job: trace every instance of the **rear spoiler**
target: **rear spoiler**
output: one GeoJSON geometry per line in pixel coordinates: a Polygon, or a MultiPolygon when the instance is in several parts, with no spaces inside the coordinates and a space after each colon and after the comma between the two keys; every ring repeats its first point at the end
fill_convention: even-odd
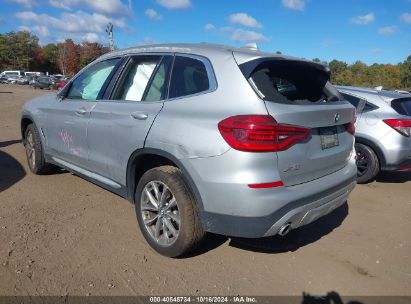
{"type": "Polygon", "coordinates": [[[240,70],[247,79],[251,76],[256,69],[268,64],[278,63],[280,64],[285,63],[289,64],[291,68],[293,65],[304,66],[304,65],[309,68],[317,70],[326,74],[328,79],[330,79],[330,69],[325,65],[313,62],[300,60],[296,59],[295,60],[278,56],[273,57],[263,57],[246,62],[239,65],[240,70]]]}

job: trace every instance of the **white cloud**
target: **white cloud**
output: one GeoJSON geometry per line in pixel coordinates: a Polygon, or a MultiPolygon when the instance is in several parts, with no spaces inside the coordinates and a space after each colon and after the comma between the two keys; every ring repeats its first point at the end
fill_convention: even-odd
{"type": "Polygon", "coordinates": [[[98,34],[96,33],[89,32],[82,36],[82,40],[85,42],[96,43],[101,41],[101,40],[98,34]]]}
{"type": "Polygon", "coordinates": [[[381,35],[386,35],[384,36],[391,35],[397,32],[397,27],[395,26],[385,26],[387,27],[383,27],[379,28],[378,33],[381,35]]]}
{"type": "Polygon", "coordinates": [[[209,24],[206,24],[204,28],[206,31],[210,31],[215,29],[215,26],[213,24],[207,23],[209,24]]]}
{"type": "Polygon", "coordinates": [[[110,22],[112,22],[116,28],[125,29],[125,21],[123,17],[110,18],[104,15],[96,13],[90,14],[82,11],[72,12],[64,12],[59,16],[51,16],[47,14],[38,14],[31,11],[23,11],[15,14],[16,17],[23,22],[21,29],[27,29],[38,36],[42,42],[47,41],[55,41],[58,37],[63,39],[70,38],[78,42],[103,42],[105,39],[105,31],[106,25],[110,22]]]}
{"type": "MultiPolygon", "coordinates": [[[[120,0],[49,0],[50,5],[60,9],[71,10],[75,8],[88,8],[97,13],[105,14],[111,16],[129,16],[131,13],[131,2],[129,2],[128,6],[120,0]]],[[[17,0],[22,1],[24,0],[17,0]]]]}
{"type": "Polygon", "coordinates": [[[46,26],[40,25],[38,25],[33,27],[33,32],[38,35],[39,39],[42,40],[46,39],[50,37],[50,33],[48,28],[46,26]]]}
{"type": "Polygon", "coordinates": [[[251,16],[250,16],[245,13],[237,13],[230,15],[229,18],[230,23],[235,24],[241,25],[246,27],[257,28],[261,28],[263,27],[261,23],[259,23],[256,19],[251,16]]]}
{"type": "Polygon", "coordinates": [[[263,35],[263,34],[252,31],[240,29],[237,29],[232,32],[230,39],[235,42],[245,43],[266,41],[269,39],[263,35]]]}
{"type": "Polygon", "coordinates": [[[34,0],[7,0],[7,2],[10,2],[15,3],[26,8],[31,8],[36,5],[37,5],[37,2],[34,0]]]}
{"type": "Polygon", "coordinates": [[[49,0],[50,5],[56,8],[60,9],[71,10],[71,8],[66,4],[64,3],[67,1],[53,0],[49,0]]]}
{"type": "Polygon", "coordinates": [[[148,45],[157,44],[158,42],[154,39],[150,37],[145,37],[142,43],[139,43],[139,45],[148,45]]]}
{"type": "Polygon", "coordinates": [[[160,5],[169,9],[183,9],[191,7],[192,5],[190,0],[156,0],[156,2],[160,5]]]}
{"type": "Polygon", "coordinates": [[[17,12],[15,16],[24,22],[36,25],[42,25],[66,32],[104,32],[106,26],[110,21],[116,26],[120,28],[125,28],[125,21],[121,18],[112,19],[100,14],[96,13],[91,14],[80,11],[73,13],[65,12],[61,14],[60,19],[46,14],[39,14],[29,11],[17,12]]]}
{"type": "Polygon", "coordinates": [[[31,32],[31,29],[29,27],[25,26],[19,26],[18,29],[18,31],[22,31],[31,32]]]}
{"type": "Polygon", "coordinates": [[[355,24],[364,25],[368,24],[374,21],[375,21],[375,16],[373,12],[371,12],[365,15],[353,17],[350,20],[350,22],[355,24]]]}
{"type": "Polygon", "coordinates": [[[305,7],[305,1],[303,0],[282,0],[282,5],[287,8],[297,10],[303,11],[305,7]]]}
{"type": "Polygon", "coordinates": [[[158,14],[158,12],[153,9],[148,9],[145,11],[145,15],[151,19],[154,20],[158,20],[162,19],[162,15],[158,14]]]}
{"type": "Polygon", "coordinates": [[[403,13],[400,18],[401,18],[402,21],[406,23],[411,23],[411,13],[403,13]]]}

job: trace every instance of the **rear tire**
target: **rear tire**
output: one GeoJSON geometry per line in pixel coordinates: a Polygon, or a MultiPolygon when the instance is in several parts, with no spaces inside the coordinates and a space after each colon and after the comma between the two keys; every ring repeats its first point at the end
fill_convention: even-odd
{"type": "Polygon", "coordinates": [[[153,249],[164,256],[171,257],[179,257],[197,248],[200,243],[204,239],[205,233],[201,224],[197,207],[194,197],[191,192],[184,179],[182,173],[178,168],[171,166],[163,166],[151,169],[144,173],[137,186],[135,194],[135,207],[138,223],[143,234],[146,240],[153,249]]]}
{"type": "Polygon", "coordinates": [[[373,181],[380,171],[380,167],[379,160],[375,152],[368,146],[361,143],[356,143],[355,146],[357,158],[356,162],[357,166],[357,182],[360,184],[364,184],[373,181]]]}
{"type": "Polygon", "coordinates": [[[49,174],[56,170],[56,167],[50,164],[45,161],[44,153],[39,132],[34,124],[30,124],[25,131],[24,144],[26,151],[27,160],[30,171],[35,174],[40,175],[49,174]]]}

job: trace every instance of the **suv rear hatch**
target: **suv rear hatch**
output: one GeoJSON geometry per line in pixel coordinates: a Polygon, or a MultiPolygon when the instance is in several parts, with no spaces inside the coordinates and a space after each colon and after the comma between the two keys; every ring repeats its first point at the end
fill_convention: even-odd
{"type": "Polygon", "coordinates": [[[283,151],[277,151],[278,169],[284,185],[289,186],[300,184],[328,175],[345,167],[353,150],[354,137],[347,130],[353,131],[353,125],[355,117],[355,108],[347,102],[342,97],[329,82],[329,70],[324,66],[316,63],[279,57],[266,57],[245,62],[239,65],[240,69],[260,98],[264,100],[268,112],[278,123],[304,127],[310,129],[310,135],[303,141],[295,144],[283,151]]]}

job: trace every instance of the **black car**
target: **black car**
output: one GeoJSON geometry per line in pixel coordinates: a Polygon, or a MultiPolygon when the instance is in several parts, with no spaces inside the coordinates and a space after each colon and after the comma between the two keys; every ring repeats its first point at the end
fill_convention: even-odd
{"type": "Polygon", "coordinates": [[[36,89],[36,88],[45,89],[53,89],[54,85],[54,81],[49,77],[37,77],[31,84],[32,87],[36,89]]]}

